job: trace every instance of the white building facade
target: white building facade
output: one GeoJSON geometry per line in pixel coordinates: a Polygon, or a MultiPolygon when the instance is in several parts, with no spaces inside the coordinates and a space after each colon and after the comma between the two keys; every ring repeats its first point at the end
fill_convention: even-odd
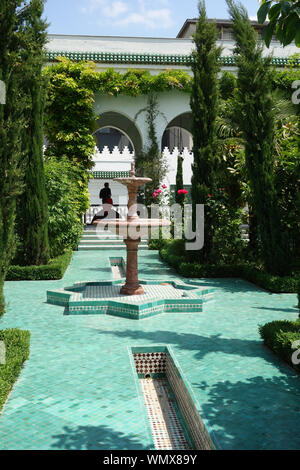
{"type": "MultiPolygon", "coordinates": [[[[98,72],[111,68],[123,74],[130,69],[148,70],[152,74],[157,74],[167,69],[180,69],[191,75],[191,55],[194,45],[190,36],[194,30],[196,20],[187,20],[177,38],[107,37],[49,35],[47,50],[49,64],[53,63],[58,56],[64,56],[75,61],[90,60],[95,61],[98,72]]],[[[132,97],[121,95],[117,97],[95,94],[95,111],[99,118],[99,127],[95,134],[96,144],[94,158],[93,178],[89,185],[92,206],[96,208],[100,205],[99,192],[105,181],[111,184],[113,203],[124,207],[127,203],[126,189],[111,180],[116,177],[127,175],[136,152],[147,147],[148,131],[145,114],[141,112],[147,105],[147,96],[132,97]]],[[[171,187],[175,185],[177,168],[177,157],[179,152],[183,157],[183,170],[184,186],[188,188],[191,184],[193,155],[192,150],[190,96],[186,93],[175,90],[158,94],[159,115],[156,120],[156,134],[168,167],[166,183],[171,187]]],[[[229,20],[216,20],[220,33],[220,44],[223,48],[221,60],[222,70],[236,72],[234,53],[234,43],[231,33],[229,20]]],[[[270,48],[265,50],[266,55],[272,53],[275,67],[284,67],[291,57],[300,50],[294,45],[283,48],[274,38],[270,48]]],[[[254,27],[259,28],[258,24],[253,22],[254,27]]]]}

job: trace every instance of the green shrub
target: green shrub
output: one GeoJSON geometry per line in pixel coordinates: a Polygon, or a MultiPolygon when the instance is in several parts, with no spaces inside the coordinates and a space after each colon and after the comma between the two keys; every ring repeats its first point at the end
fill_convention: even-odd
{"type": "Polygon", "coordinates": [[[8,281],[35,280],[51,280],[62,279],[67,268],[71,260],[72,256],[72,251],[68,249],[65,253],[50,261],[48,265],[34,266],[18,266],[10,265],[6,279],[8,281]]]}
{"type": "Polygon", "coordinates": [[[46,185],[48,200],[49,218],[48,227],[50,248],[52,257],[56,257],[64,252],[68,248],[76,249],[83,230],[83,224],[81,218],[81,214],[85,211],[87,206],[84,201],[89,196],[86,196],[86,188],[79,189],[76,177],[79,181],[80,173],[75,164],[70,163],[66,158],[59,161],[54,158],[48,158],[45,163],[45,169],[46,185]],[[79,199],[80,192],[83,195],[79,199]]]}
{"type": "Polygon", "coordinates": [[[6,330],[0,330],[0,341],[4,342],[6,350],[6,358],[5,364],[0,364],[0,410],[1,410],[15,382],[21,371],[23,364],[29,357],[30,333],[29,331],[24,331],[16,329],[10,329],[6,330]]]}
{"type": "Polygon", "coordinates": [[[271,322],[266,324],[259,327],[259,332],[261,336],[264,341],[264,344],[274,351],[276,354],[288,363],[295,369],[300,372],[300,364],[292,364],[292,356],[295,351],[292,347],[293,343],[300,340],[300,319],[295,322],[286,320],[280,320],[271,322]]]}
{"type": "Polygon", "coordinates": [[[148,246],[150,250],[159,250],[163,249],[164,245],[164,241],[161,237],[158,239],[153,239],[149,240],[148,246]]]}
{"type": "Polygon", "coordinates": [[[289,276],[283,277],[275,276],[258,269],[255,265],[249,264],[201,264],[191,261],[189,252],[185,251],[184,240],[166,240],[160,250],[160,255],[162,259],[177,270],[179,274],[189,278],[240,278],[253,283],[269,291],[277,293],[294,293],[298,292],[299,278],[299,273],[295,276],[289,276]]]}
{"type": "Polygon", "coordinates": [[[241,276],[246,280],[258,285],[263,288],[272,292],[283,293],[296,293],[297,291],[298,278],[295,276],[288,276],[282,277],[269,274],[258,269],[254,266],[248,265],[242,265],[241,268],[241,276]]]}

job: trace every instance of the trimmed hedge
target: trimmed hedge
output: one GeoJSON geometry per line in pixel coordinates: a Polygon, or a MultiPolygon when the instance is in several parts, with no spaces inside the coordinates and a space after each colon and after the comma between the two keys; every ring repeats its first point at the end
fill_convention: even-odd
{"type": "Polygon", "coordinates": [[[269,291],[276,293],[294,293],[298,292],[299,286],[299,278],[295,277],[281,277],[272,275],[264,272],[250,264],[232,265],[203,265],[186,261],[186,257],[181,255],[183,240],[174,240],[165,242],[164,246],[160,251],[160,257],[170,265],[175,268],[178,273],[185,277],[192,278],[240,278],[253,283],[269,291]]]}
{"type": "MultiPolygon", "coordinates": [[[[300,373],[300,364],[292,364],[292,356],[296,349],[292,349],[292,346],[295,341],[300,341],[300,319],[294,322],[286,320],[280,320],[271,322],[259,327],[259,332],[263,340],[265,345],[267,346],[276,354],[290,365],[296,370],[300,373]]],[[[298,359],[300,356],[298,354],[298,359]]]]}
{"type": "Polygon", "coordinates": [[[63,254],[52,260],[46,265],[36,266],[10,266],[6,277],[6,281],[12,281],[35,280],[53,280],[62,279],[66,270],[70,263],[72,256],[72,251],[68,250],[63,254]]]}
{"type": "Polygon", "coordinates": [[[24,362],[29,358],[30,342],[30,332],[17,329],[8,329],[6,330],[0,330],[0,341],[4,342],[6,351],[5,358],[5,364],[0,364],[0,411],[5,403],[10,392],[21,371],[24,362]]]}

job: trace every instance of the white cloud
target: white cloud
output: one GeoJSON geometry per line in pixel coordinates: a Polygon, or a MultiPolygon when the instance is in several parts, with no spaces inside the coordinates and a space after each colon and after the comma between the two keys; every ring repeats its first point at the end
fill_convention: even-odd
{"type": "Polygon", "coordinates": [[[81,12],[87,15],[91,15],[99,12],[103,19],[109,20],[115,26],[121,26],[140,25],[150,29],[162,28],[166,29],[173,25],[171,9],[167,8],[170,4],[170,0],[138,0],[134,2],[131,0],[117,0],[113,1],[107,0],[87,0],[87,6],[81,8],[81,12]]]}
{"type": "Polygon", "coordinates": [[[170,27],[173,23],[171,16],[171,11],[168,9],[159,9],[155,10],[145,10],[142,12],[135,13],[131,13],[127,16],[122,19],[116,21],[115,24],[118,25],[129,25],[134,24],[139,25],[143,25],[151,29],[162,28],[166,29],[170,27]]]}
{"type": "Polygon", "coordinates": [[[110,0],[89,0],[87,6],[81,8],[82,13],[87,14],[91,14],[97,11],[101,14],[106,17],[116,17],[128,11],[129,7],[124,1],[120,0],[111,2],[110,0]]]}
{"type": "Polygon", "coordinates": [[[103,8],[103,12],[106,17],[115,18],[119,16],[128,11],[128,7],[124,2],[120,1],[115,1],[108,5],[107,5],[103,8]]]}

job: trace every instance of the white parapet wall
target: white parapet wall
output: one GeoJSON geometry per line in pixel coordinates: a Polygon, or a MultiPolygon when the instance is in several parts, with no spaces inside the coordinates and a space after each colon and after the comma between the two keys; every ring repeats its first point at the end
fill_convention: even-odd
{"type": "MultiPolygon", "coordinates": [[[[128,193],[126,187],[117,182],[113,181],[114,178],[125,176],[125,173],[130,172],[131,164],[134,160],[134,153],[129,151],[127,146],[121,152],[117,146],[111,151],[106,147],[100,152],[96,147],[93,158],[94,166],[92,171],[94,177],[89,180],[89,190],[92,206],[101,205],[101,201],[99,198],[99,192],[104,187],[104,183],[108,182],[111,189],[113,202],[122,206],[126,205],[128,201],[128,193]]],[[[178,159],[179,153],[183,159],[183,182],[184,186],[190,186],[193,174],[192,167],[194,159],[193,154],[189,149],[185,148],[181,151],[176,147],[171,151],[166,146],[161,154],[167,166],[167,174],[164,183],[169,187],[176,185],[176,179],[178,159]]]]}
{"type": "Polygon", "coordinates": [[[106,147],[100,152],[96,146],[93,158],[94,166],[92,170],[94,177],[89,180],[89,189],[91,206],[101,205],[102,203],[99,197],[100,190],[103,188],[105,183],[108,182],[111,189],[113,202],[114,204],[127,205],[128,199],[128,193],[126,187],[117,182],[113,181],[114,178],[121,177],[130,172],[132,162],[134,161],[134,155],[126,146],[121,152],[117,146],[111,151],[106,147]]]}
{"type": "Polygon", "coordinates": [[[178,160],[178,155],[181,155],[183,162],[183,182],[184,186],[191,185],[191,183],[193,172],[192,167],[194,160],[193,152],[186,148],[185,148],[180,152],[176,146],[171,152],[166,146],[163,151],[163,157],[165,160],[168,169],[166,177],[165,182],[168,186],[176,185],[176,179],[178,160]]]}

